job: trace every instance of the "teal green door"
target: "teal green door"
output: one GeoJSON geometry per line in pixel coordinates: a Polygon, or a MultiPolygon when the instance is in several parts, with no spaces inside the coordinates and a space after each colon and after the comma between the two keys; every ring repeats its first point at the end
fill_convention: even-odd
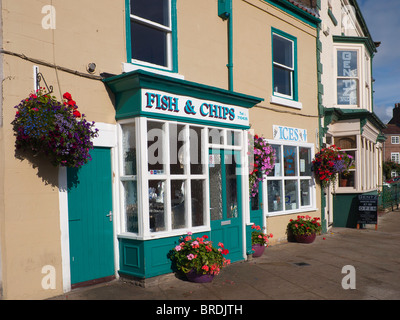
{"type": "Polygon", "coordinates": [[[250,202],[250,222],[251,222],[263,228],[264,224],[263,221],[263,212],[262,207],[263,209],[262,194],[263,189],[262,187],[262,183],[260,183],[259,186],[258,193],[253,197],[251,197],[250,202]]]}
{"type": "Polygon", "coordinates": [[[70,251],[71,283],[73,287],[78,283],[93,281],[112,276],[114,276],[114,258],[113,235],[112,208],[112,180],[111,157],[111,150],[107,148],[94,148],[91,152],[92,160],[79,169],[71,168],[67,169],[68,190],[69,231],[70,251]]]}
{"type": "Polygon", "coordinates": [[[236,160],[240,153],[235,151],[227,150],[209,150],[209,172],[210,194],[211,233],[211,239],[216,246],[221,241],[230,253],[225,257],[233,262],[243,260],[242,233],[242,216],[241,193],[241,175],[236,172],[240,167],[236,160]]]}

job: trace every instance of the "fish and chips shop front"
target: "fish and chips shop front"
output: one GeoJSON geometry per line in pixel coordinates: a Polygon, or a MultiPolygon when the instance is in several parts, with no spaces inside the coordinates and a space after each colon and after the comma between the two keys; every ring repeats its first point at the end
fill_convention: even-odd
{"type": "Polygon", "coordinates": [[[171,262],[168,258],[169,251],[177,245],[180,237],[191,231],[195,237],[206,235],[215,243],[222,242],[229,251],[227,258],[233,262],[246,259],[251,252],[251,230],[247,157],[249,121],[249,110],[263,99],[180,79],[139,71],[135,71],[104,79],[105,83],[114,95],[118,130],[119,168],[115,179],[119,179],[119,217],[116,228],[119,251],[119,275],[143,279],[171,272],[171,262]]]}

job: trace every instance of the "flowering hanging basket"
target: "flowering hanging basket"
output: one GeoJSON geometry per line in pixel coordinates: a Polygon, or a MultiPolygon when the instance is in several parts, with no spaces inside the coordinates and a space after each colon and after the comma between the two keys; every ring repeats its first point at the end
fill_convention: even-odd
{"type": "Polygon", "coordinates": [[[251,136],[250,134],[249,145],[249,154],[250,158],[249,162],[250,164],[249,183],[250,193],[251,197],[255,197],[258,192],[259,184],[261,182],[265,179],[265,176],[269,174],[274,167],[275,163],[275,150],[267,143],[265,139],[257,135],[251,136]]]}
{"type": "Polygon", "coordinates": [[[315,159],[312,161],[313,165],[313,169],[318,182],[320,182],[322,187],[327,187],[331,184],[334,183],[337,178],[337,174],[345,174],[345,175],[349,173],[349,168],[352,164],[353,160],[353,157],[345,152],[335,145],[325,148],[323,148],[315,155],[315,159]]]}
{"type": "Polygon", "coordinates": [[[42,87],[35,94],[30,94],[28,98],[24,99],[15,107],[17,110],[15,118],[12,122],[16,138],[16,148],[26,151],[30,151],[36,154],[42,153],[46,155],[54,166],[79,167],[91,160],[89,152],[93,147],[92,139],[98,135],[98,129],[94,129],[94,122],[88,122],[84,119],[84,115],[79,112],[75,102],[67,91],[63,96],[63,102],[57,101],[55,97],[43,93],[42,87]]]}

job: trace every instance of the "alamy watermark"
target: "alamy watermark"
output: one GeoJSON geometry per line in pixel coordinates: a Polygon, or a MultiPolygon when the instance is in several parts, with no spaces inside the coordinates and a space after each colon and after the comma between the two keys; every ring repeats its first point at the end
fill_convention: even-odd
{"type": "Polygon", "coordinates": [[[43,29],[56,29],[56,11],[54,6],[50,5],[46,5],[42,7],[41,13],[46,15],[42,18],[41,24],[43,29]]]}
{"type": "Polygon", "coordinates": [[[44,290],[55,289],[56,289],[56,270],[54,266],[50,265],[46,265],[42,267],[41,273],[46,275],[42,278],[41,285],[44,290]]]}
{"type": "Polygon", "coordinates": [[[346,274],[347,275],[343,277],[341,284],[343,289],[347,290],[350,289],[356,289],[356,271],[354,266],[350,265],[344,265],[341,272],[342,274],[346,274]]]}

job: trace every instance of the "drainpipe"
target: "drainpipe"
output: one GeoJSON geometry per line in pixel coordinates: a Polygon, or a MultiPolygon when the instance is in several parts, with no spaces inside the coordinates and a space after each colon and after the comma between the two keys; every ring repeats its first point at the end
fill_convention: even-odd
{"type": "Polygon", "coordinates": [[[228,64],[226,65],[228,69],[228,89],[233,92],[233,30],[232,7],[232,0],[218,0],[218,15],[224,20],[228,20],[228,64]]]}
{"type": "Polygon", "coordinates": [[[228,62],[227,66],[228,70],[228,81],[229,87],[228,87],[230,91],[233,91],[233,24],[232,13],[232,9],[231,7],[230,17],[229,15],[228,22],[228,62]]]}

